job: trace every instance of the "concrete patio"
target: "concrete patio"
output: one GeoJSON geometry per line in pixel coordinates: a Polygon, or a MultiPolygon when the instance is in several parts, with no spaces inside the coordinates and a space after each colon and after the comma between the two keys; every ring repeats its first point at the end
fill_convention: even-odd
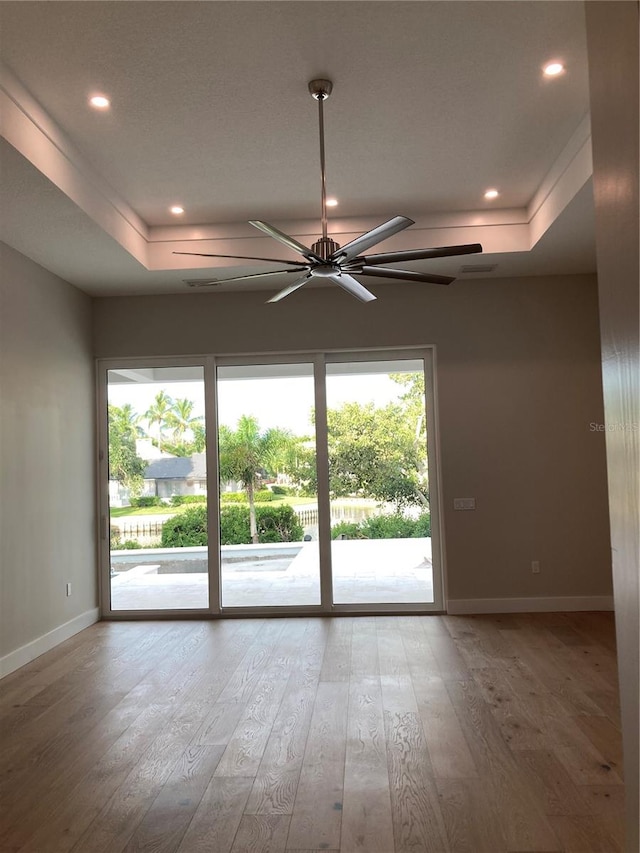
{"type": "MultiPolygon", "coordinates": [[[[427,603],[433,601],[433,582],[430,538],[381,540],[335,540],[331,543],[335,604],[361,603],[427,603]]],[[[276,545],[223,546],[222,551],[222,603],[224,607],[257,607],[320,604],[318,541],[303,543],[280,543],[276,545]]],[[[207,548],[180,548],[112,552],[112,570],[111,589],[113,610],[190,609],[208,607],[207,548]]]]}

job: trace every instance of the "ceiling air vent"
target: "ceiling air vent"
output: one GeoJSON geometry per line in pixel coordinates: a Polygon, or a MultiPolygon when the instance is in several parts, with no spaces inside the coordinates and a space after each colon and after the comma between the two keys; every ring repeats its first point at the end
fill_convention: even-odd
{"type": "Polygon", "coordinates": [[[473,274],[488,273],[492,272],[497,269],[498,264],[470,264],[470,265],[462,265],[458,273],[463,274],[473,274]]]}
{"type": "Polygon", "coordinates": [[[216,279],[196,279],[194,280],[184,280],[184,282],[187,286],[191,288],[208,287],[213,287],[221,283],[216,279]]]}

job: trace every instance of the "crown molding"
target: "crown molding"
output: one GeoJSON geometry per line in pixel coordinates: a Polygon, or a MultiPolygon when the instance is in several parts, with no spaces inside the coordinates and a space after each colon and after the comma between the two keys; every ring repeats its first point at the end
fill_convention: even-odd
{"type": "MultiPolygon", "coordinates": [[[[239,262],[222,259],[179,256],[173,252],[207,252],[226,255],[246,255],[270,258],[294,257],[288,250],[246,223],[234,223],[149,227],[117,192],[107,183],[9,69],[0,63],[0,103],[3,113],[2,135],[37,169],[147,270],[188,270],[255,265],[255,262],[239,262]]],[[[486,254],[528,252],[533,248],[592,175],[590,118],[587,114],[544,178],[527,208],[442,212],[419,216],[412,227],[385,242],[385,249],[399,251],[404,249],[480,242],[486,254]]],[[[336,241],[343,244],[381,223],[382,217],[337,218],[330,221],[329,233],[336,241]]],[[[319,223],[316,219],[273,222],[277,227],[308,245],[318,239],[319,223]]]]}
{"type": "Polygon", "coordinates": [[[590,113],[587,113],[543,180],[528,207],[527,213],[531,235],[531,249],[540,239],[593,174],[590,113]]]}
{"type": "Polygon", "coordinates": [[[1,134],[12,146],[98,225],[141,263],[146,265],[146,252],[148,229],[145,223],[100,175],[6,65],[0,63],[0,110],[3,116],[1,134]]]}

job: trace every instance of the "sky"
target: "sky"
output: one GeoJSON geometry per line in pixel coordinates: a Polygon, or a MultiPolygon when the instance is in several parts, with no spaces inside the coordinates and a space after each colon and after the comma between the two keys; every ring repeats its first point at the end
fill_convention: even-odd
{"type": "MultiPolygon", "coordinates": [[[[288,429],[299,436],[312,432],[310,417],[314,402],[313,378],[298,377],[227,380],[218,382],[218,410],[220,423],[234,428],[241,415],[255,415],[262,429],[277,427],[288,429]]],[[[327,404],[333,409],[347,402],[375,402],[379,407],[398,399],[404,389],[384,374],[327,376],[327,404]]],[[[160,389],[173,398],[187,398],[194,401],[194,416],[204,415],[204,383],[190,382],[178,383],[158,382],[145,384],[110,385],[108,393],[109,403],[119,406],[129,402],[140,415],[147,411],[160,389]]]]}

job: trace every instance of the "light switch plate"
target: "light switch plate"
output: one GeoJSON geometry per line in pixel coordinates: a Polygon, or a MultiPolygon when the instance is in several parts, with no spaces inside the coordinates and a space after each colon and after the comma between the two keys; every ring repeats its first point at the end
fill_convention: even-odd
{"type": "Polygon", "coordinates": [[[475,498],[454,498],[453,502],[454,506],[454,510],[476,510],[476,503],[475,498]]]}

